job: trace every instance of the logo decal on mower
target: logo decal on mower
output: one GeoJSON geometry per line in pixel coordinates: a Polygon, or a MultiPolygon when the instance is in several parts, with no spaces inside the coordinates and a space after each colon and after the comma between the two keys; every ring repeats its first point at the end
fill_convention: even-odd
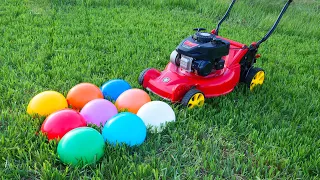
{"type": "Polygon", "coordinates": [[[165,79],[164,77],[162,81],[165,83],[169,82],[170,80],[170,78],[169,77],[165,77],[165,79]]]}
{"type": "Polygon", "coordinates": [[[192,48],[196,46],[198,46],[198,44],[191,42],[187,40],[183,43],[183,47],[187,48],[188,49],[192,48]]]}

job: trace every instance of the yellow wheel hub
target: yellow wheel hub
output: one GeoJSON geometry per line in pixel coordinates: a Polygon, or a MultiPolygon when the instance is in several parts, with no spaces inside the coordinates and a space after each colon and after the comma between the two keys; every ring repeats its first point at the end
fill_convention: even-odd
{"type": "Polygon", "coordinates": [[[265,75],[264,71],[258,71],[253,78],[250,85],[250,90],[254,90],[252,89],[257,85],[262,85],[264,81],[265,75]]]}
{"type": "Polygon", "coordinates": [[[188,103],[188,108],[191,109],[195,107],[196,106],[200,107],[203,106],[205,98],[203,94],[201,93],[197,93],[193,95],[190,99],[188,103]]]}

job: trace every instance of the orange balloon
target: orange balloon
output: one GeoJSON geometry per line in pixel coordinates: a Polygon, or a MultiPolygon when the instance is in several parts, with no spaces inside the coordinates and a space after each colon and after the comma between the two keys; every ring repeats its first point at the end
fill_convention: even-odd
{"type": "Polygon", "coordinates": [[[118,111],[125,110],[136,114],[140,108],[141,107],[146,103],[151,101],[151,99],[149,95],[144,91],[140,89],[135,88],[124,91],[124,92],[120,94],[115,103],[116,107],[117,107],[118,111]]]}
{"type": "Polygon", "coordinates": [[[84,106],[86,104],[90,101],[94,99],[104,99],[102,91],[95,85],[90,83],[81,83],[79,84],[78,84],[72,88],[70,90],[67,95],[67,100],[68,104],[72,106],[72,108],[77,110],[81,110],[84,106]]]}

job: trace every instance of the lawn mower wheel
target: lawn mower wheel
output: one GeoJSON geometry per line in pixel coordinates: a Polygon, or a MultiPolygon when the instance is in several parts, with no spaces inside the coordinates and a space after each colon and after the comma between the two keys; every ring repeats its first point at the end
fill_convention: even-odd
{"type": "Polygon", "coordinates": [[[205,100],[205,96],[204,95],[200,90],[196,89],[192,88],[194,89],[190,89],[184,96],[181,101],[181,104],[185,106],[189,109],[191,109],[197,106],[199,107],[203,106],[205,100]]]}
{"type": "Polygon", "coordinates": [[[138,78],[138,81],[141,86],[143,83],[144,78],[145,74],[148,70],[153,69],[151,68],[147,68],[143,70],[140,74],[138,78]]]}
{"type": "Polygon", "coordinates": [[[264,81],[265,75],[265,73],[263,69],[261,68],[252,67],[249,71],[246,77],[245,82],[246,83],[248,88],[251,90],[252,90],[258,85],[262,85],[264,81]]]}

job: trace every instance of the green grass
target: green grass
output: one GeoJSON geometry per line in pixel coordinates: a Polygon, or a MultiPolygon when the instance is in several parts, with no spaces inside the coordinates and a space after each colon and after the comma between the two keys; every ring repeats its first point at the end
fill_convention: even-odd
{"type": "MultiPolygon", "coordinates": [[[[261,45],[259,51],[262,55],[256,65],[265,69],[266,73],[265,85],[253,92],[249,92],[244,85],[240,85],[231,93],[225,96],[207,100],[204,108],[189,111],[176,108],[177,121],[171,124],[160,134],[148,134],[146,141],[140,147],[114,147],[107,145],[105,155],[99,163],[84,167],[69,167],[60,162],[56,152],[57,144],[35,134],[40,128],[43,118],[32,119],[26,112],[27,104],[34,95],[46,90],[56,90],[66,95],[70,88],[81,82],[90,82],[100,86],[109,79],[120,78],[125,79],[134,87],[141,88],[137,81],[138,74],[145,68],[152,67],[163,69],[168,62],[170,54],[180,41],[192,33],[192,28],[203,27],[212,30],[227,8],[230,1],[219,0],[215,1],[179,0],[156,1],[78,0],[5,0],[0,3],[0,90],[1,96],[0,111],[0,177],[6,179],[171,179],[318,179],[320,171],[320,101],[320,56],[319,52],[320,42],[320,2],[316,0],[303,0],[292,3],[277,29],[268,41],[261,45]]],[[[220,35],[247,44],[260,39],[273,24],[285,1],[242,0],[236,3],[230,17],[221,27],[220,35]]],[[[161,99],[151,94],[153,100],[161,99]]]]}

